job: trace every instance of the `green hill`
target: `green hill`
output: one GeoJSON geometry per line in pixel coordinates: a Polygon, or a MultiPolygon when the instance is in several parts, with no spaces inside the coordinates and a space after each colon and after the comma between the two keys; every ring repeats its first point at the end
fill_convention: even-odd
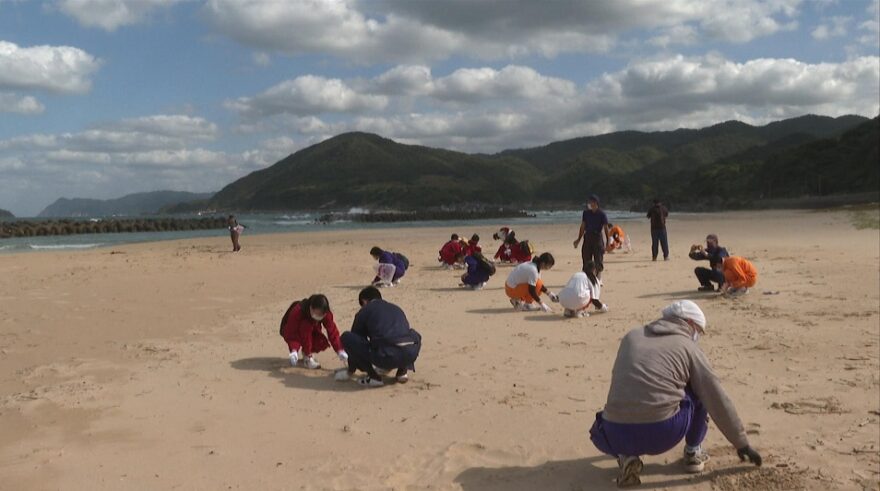
{"type": "Polygon", "coordinates": [[[500,203],[513,203],[532,196],[536,171],[531,165],[518,159],[487,157],[420,146],[400,144],[373,134],[348,132],[297,152],[266,169],[254,172],[220,190],[209,202],[211,207],[259,210],[316,208],[342,206],[390,207],[423,207],[465,202],[500,203]]]}
{"type": "Polygon", "coordinates": [[[14,215],[10,212],[9,211],[4,209],[0,209],[0,218],[14,218],[14,215]]]}
{"type": "Polygon", "coordinates": [[[71,199],[60,198],[47,207],[38,214],[39,217],[90,217],[113,216],[133,216],[158,213],[161,208],[175,204],[207,199],[211,197],[212,193],[196,193],[173,191],[156,191],[126,195],[120,198],[106,200],[75,198],[71,199]]]}
{"type": "Polygon", "coordinates": [[[345,133],[304,149],[263,170],[256,171],[226,186],[209,200],[179,207],[175,211],[194,209],[282,210],[336,208],[355,206],[413,209],[449,205],[469,206],[478,204],[528,206],[581,203],[589,192],[599,193],[607,203],[624,205],[658,196],[681,205],[708,203],[722,206],[752,200],[877,190],[877,121],[857,116],[834,118],[808,115],[757,127],[733,120],[705,128],[646,133],[629,131],[572,139],[530,149],[507,150],[493,155],[469,154],[415,145],[405,145],[369,133],[345,133]]]}

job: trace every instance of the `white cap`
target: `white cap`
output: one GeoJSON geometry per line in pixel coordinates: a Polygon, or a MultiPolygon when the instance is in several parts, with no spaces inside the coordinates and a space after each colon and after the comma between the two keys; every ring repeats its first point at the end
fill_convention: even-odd
{"type": "Polygon", "coordinates": [[[667,318],[676,317],[694,322],[699,326],[701,331],[705,331],[707,323],[706,318],[703,312],[695,302],[688,300],[681,300],[672,303],[662,310],[662,317],[667,318]]]}

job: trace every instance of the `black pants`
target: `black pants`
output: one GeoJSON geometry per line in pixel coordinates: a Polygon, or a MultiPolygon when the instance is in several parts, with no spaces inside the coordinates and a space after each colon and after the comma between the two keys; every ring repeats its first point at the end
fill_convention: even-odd
{"type": "Polygon", "coordinates": [[[348,355],[348,366],[349,372],[360,370],[366,373],[372,379],[382,379],[375,371],[373,366],[388,370],[397,369],[399,375],[405,374],[409,369],[413,369],[420,350],[420,343],[406,346],[385,346],[373,349],[367,339],[349,331],[345,331],[341,337],[341,342],[348,355]]]}
{"type": "Polygon", "coordinates": [[[656,259],[658,255],[658,243],[662,248],[664,259],[668,258],[669,254],[668,241],[666,228],[661,229],[651,229],[652,243],[652,259],[656,259]]]}
{"type": "Polygon", "coordinates": [[[719,286],[724,283],[724,276],[722,272],[718,270],[702,267],[697,267],[694,271],[697,278],[702,286],[712,286],[712,282],[718,283],[719,286]]]}
{"type": "Polygon", "coordinates": [[[597,277],[601,277],[601,274],[604,269],[603,259],[605,250],[600,233],[589,233],[585,234],[581,252],[582,252],[582,261],[583,265],[582,270],[586,273],[586,263],[591,260],[595,263],[596,267],[597,277]]]}

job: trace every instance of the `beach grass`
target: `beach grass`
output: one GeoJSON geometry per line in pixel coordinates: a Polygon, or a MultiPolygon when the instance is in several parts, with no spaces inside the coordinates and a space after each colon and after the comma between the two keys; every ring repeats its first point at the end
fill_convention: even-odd
{"type": "Polygon", "coordinates": [[[853,207],[850,211],[850,219],[855,228],[860,230],[869,229],[880,230],[880,204],[876,203],[853,207]]]}

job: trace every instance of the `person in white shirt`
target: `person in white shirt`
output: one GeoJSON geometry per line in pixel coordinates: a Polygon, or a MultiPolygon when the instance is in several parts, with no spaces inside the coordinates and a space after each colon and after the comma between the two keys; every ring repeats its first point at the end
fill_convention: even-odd
{"type": "Polygon", "coordinates": [[[553,293],[548,291],[541,278],[541,272],[551,269],[556,261],[548,251],[530,261],[516,266],[509,275],[505,284],[505,291],[515,310],[536,310],[540,309],[546,312],[553,311],[547,304],[542,301],[540,295],[546,292],[552,301],[557,302],[559,298],[553,293]]]}
{"type": "Polygon", "coordinates": [[[601,284],[596,277],[596,267],[594,261],[587,261],[584,266],[587,272],[578,272],[573,275],[567,284],[559,293],[559,301],[564,309],[563,316],[568,317],[581,317],[590,316],[586,309],[592,304],[595,308],[597,313],[604,313],[608,311],[608,307],[600,299],[601,284]]]}

